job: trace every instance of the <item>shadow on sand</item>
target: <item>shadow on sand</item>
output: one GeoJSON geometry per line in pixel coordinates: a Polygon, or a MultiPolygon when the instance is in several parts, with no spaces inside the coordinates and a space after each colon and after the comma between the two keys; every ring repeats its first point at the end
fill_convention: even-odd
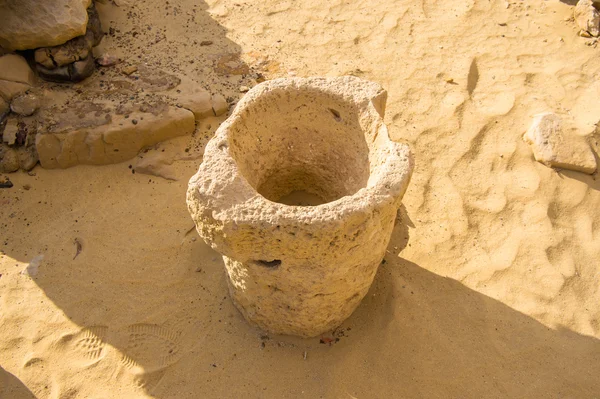
{"type": "Polygon", "coordinates": [[[6,371],[0,366],[0,399],[35,399],[35,397],[31,391],[16,377],[10,373],[6,371]]]}

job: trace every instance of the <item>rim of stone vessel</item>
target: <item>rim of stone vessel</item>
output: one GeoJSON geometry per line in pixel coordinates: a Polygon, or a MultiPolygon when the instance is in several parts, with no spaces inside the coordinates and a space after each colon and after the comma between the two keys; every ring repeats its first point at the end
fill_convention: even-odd
{"type": "Polygon", "coordinates": [[[240,100],[230,116],[220,126],[206,147],[203,160],[198,171],[191,180],[197,195],[203,196],[215,219],[233,221],[237,223],[269,222],[276,224],[286,221],[311,222],[337,220],[348,217],[348,213],[363,213],[392,202],[398,208],[409,183],[415,165],[409,144],[392,141],[382,117],[385,109],[386,92],[379,84],[350,76],[334,78],[280,78],[264,82],[254,87],[240,100]],[[360,118],[372,118],[376,132],[370,143],[365,132],[365,140],[369,149],[369,158],[374,155],[374,151],[381,151],[378,165],[369,165],[369,177],[366,185],[353,194],[314,206],[288,205],[267,199],[254,188],[239,169],[237,162],[231,153],[228,132],[247,108],[252,106],[253,99],[278,89],[299,91],[306,88],[319,90],[355,104],[360,118]],[[376,140],[382,140],[377,147],[373,144],[376,140]],[[221,177],[223,171],[232,173],[221,177]]]}

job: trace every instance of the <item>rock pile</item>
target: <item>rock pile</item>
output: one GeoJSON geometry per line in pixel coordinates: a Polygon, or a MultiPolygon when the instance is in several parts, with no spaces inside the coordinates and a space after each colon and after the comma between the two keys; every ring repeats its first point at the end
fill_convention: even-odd
{"type": "Polygon", "coordinates": [[[92,0],[81,0],[59,1],[55,0],[40,2],[33,0],[24,0],[19,2],[0,2],[0,46],[8,50],[35,50],[35,61],[36,69],[40,77],[46,80],[60,82],[78,82],[91,75],[95,67],[91,49],[100,43],[103,35],[99,17],[92,0]]]}
{"type": "Polygon", "coordinates": [[[29,117],[36,112],[39,106],[37,97],[30,92],[35,82],[35,75],[24,58],[14,54],[5,54],[0,59],[0,138],[0,172],[13,172],[19,169],[29,170],[34,167],[38,160],[35,148],[35,136],[36,124],[29,117]],[[14,115],[8,115],[11,110],[14,115]]]}

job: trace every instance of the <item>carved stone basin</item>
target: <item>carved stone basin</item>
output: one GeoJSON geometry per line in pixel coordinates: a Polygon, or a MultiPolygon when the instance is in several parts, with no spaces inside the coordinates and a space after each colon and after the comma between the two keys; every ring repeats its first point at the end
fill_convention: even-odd
{"type": "Polygon", "coordinates": [[[408,145],[391,141],[382,119],[388,94],[377,84],[352,77],[336,78],[286,78],[263,82],[249,91],[207,145],[202,163],[188,185],[187,204],[200,236],[223,256],[231,295],[236,306],[248,320],[269,332],[302,336],[315,336],[337,327],[354,311],[369,289],[390,239],[397,211],[409,182],[413,167],[413,159],[408,145]]]}

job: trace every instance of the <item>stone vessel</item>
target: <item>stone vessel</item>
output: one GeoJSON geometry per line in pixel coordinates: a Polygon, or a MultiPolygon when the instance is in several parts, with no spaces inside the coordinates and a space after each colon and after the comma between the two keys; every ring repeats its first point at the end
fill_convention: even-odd
{"type": "Polygon", "coordinates": [[[356,308],[369,289],[390,239],[396,215],[413,170],[413,159],[409,145],[391,141],[383,119],[387,94],[378,84],[352,77],[334,78],[283,78],[260,83],[247,93],[207,145],[202,164],[189,182],[187,204],[200,236],[223,256],[231,295],[236,306],[247,319],[268,332],[309,337],[318,335],[339,326],[356,308]],[[293,198],[303,198],[310,202],[300,203],[293,198]]]}

